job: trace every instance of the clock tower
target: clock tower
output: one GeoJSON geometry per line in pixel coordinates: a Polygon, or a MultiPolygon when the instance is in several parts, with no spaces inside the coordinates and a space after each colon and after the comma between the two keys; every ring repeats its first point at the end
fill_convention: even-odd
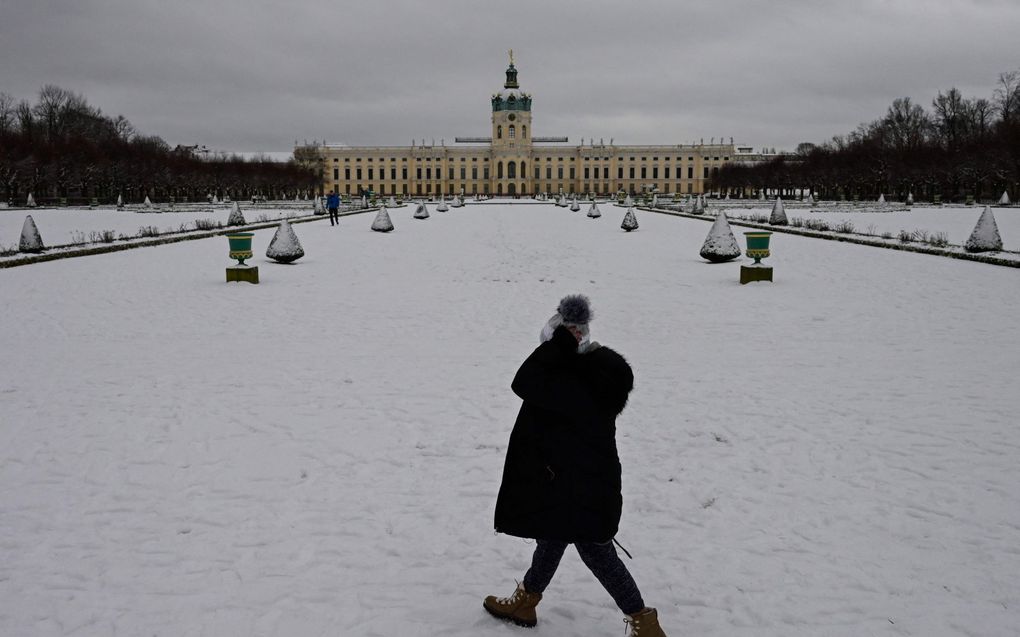
{"type": "Polygon", "coordinates": [[[506,194],[513,195],[531,191],[527,170],[527,163],[531,153],[532,139],[531,96],[521,91],[517,79],[517,70],[510,50],[510,63],[506,71],[506,79],[503,90],[493,95],[491,99],[492,109],[492,152],[494,191],[497,194],[506,194]]]}

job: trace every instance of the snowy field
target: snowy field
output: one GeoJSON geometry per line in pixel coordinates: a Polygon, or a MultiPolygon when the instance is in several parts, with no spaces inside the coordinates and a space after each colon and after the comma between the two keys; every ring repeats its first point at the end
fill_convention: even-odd
{"type": "MultiPolygon", "coordinates": [[[[46,245],[65,244],[87,238],[91,232],[110,230],[129,236],[135,236],[141,227],[155,226],[162,232],[177,232],[183,223],[192,229],[197,219],[207,219],[226,224],[231,204],[187,207],[177,212],[117,211],[108,207],[91,210],[82,208],[19,210],[0,210],[0,248],[17,246],[26,214],[32,214],[46,245]]],[[[931,207],[917,206],[905,211],[901,205],[892,203],[883,208],[861,204],[857,206],[829,204],[810,206],[796,202],[784,202],[788,218],[821,219],[833,226],[849,220],[857,233],[871,232],[878,235],[889,231],[895,238],[901,230],[909,231],[922,230],[932,234],[944,232],[952,244],[961,245],[965,244],[984,207],[931,207]]],[[[289,207],[283,208],[268,204],[255,206],[240,201],[241,210],[250,223],[262,216],[272,220],[283,216],[307,215],[312,213],[312,202],[288,202],[289,207]]],[[[1006,250],[1020,251],[1020,207],[992,208],[1006,250]]],[[[771,212],[772,202],[744,205],[736,201],[709,201],[709,215],[722,207],[732,219],[738,216],[767,215],[771,212]]],[[[588,203],[581,200],[582,213],[587,211],[588,203]]]]}
{"type": "Polygon", "coordinates": [[[624,513],[618,540],[635,555],[628,565],[669,635],[732,637],[1015,636],[1020,625],[1020,426],[1018,271],[1003,267],[778,234],[771,239],[776,282],[740,286],[737,264],[708,265],[697,256],[709,223],[643,212],[637,233],[620,231],[623,209],[604,204],[599,221],[549,205],[470,205],[412,221],[413,206],[391,211],[394,233],[371,233],[372,214],[294,226],[308,256],[287,267],[262,258],[273,231],[257,231],[254,243],[262,284],[223,283],[228,243],[222,237],[2,270],[0,425],[0,634],[16,636],[276,636],[617,637],[625,632],[618,609],[570,550],[538,609],[540,626],[530,633],[491,619],[480,606],[485,594],[509,595],[528,566],[532,544],[492,532],[492,514],[508,436],[520,404],[509,384],[562,295],[581,291],[593,299],[592,337],[626,355],[635,370],[636,388],[617,426],[624,481],[624,513]]]}
{"type": "MultiPolygon", "coordinates": [[[[890,204],[885,208],[862,206],[858,207],[830,205],[809,207],[803,204],[784,202],[787,218],[816,219],[821,220],[833,227],[847,221],[853,224],[855,233],[870,233],[876,235],[888,232],[897,237],[901,230],[911,232],[921,230],[930,234],[945,233],[950,243],[961,246],[967,241],[985,206],[955,207],[912,207],[908,210],[898,204],[890,204]]],[[[1020,251],[1020,207],[991,207],[1001,236],[1004,250],[1020,251]]],[[[722,204],[730,218],[735,219],[739,216],[748,217],[752,215],[771,214],[772,204],[745,207],[722,204]]]]}
{"type": "MultiPolygon", "coordinates": [[[[114,231],[116,235],[136,236],[141,228],[156,227],[160,233],[178,232],[183,224],[190,230],[195,229],[195,220],[209,220],[226,225],[232,204],[182,205],[178,211],[148,212],[140,209],[119,211],[109,207],[92,210],[85,208],[70,208],[0,209],[0,248],[17,248],[26,216],[31,215],[39,230],[45,245],[50,246],[77,243],[88,240],[91,232],[114,231]]],[[[240,202],[242,212],[248,222],[253,223],[263,216],[270,220],[286,217],[313,215],[312,202],[295,203],[294,207],[254,206],[240,202]]]]}

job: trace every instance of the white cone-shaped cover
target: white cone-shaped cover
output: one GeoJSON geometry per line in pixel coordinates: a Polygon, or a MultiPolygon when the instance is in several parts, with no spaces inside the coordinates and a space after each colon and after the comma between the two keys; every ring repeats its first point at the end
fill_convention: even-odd
{"type": "Polygon", "coordinates": [[[27,199],[26,203],[27,207],[32,208],[36,207],[36,203],[34,197],[32,193],[28,193],[27,199]]]}
{"type": "Polygon", "coordinates": [[[574,212],[576,212],[580,210],[580,206],[578,202],[576,196],[572,201],[569,209],[574,212]]]}
{"type": "Polygon", "coordinates": [[[116,204],[118,209],[123,208],[124,205],[122,195],[119,194],[117,200],[117,204],[116,204]]]}
{"type": "Polygon", "coordinates": [[[238,202],[234,202],[231,212],[228,218],[227,224],[228,226],[245,225],[246,221],[242,213],[238,202]]]}
{"type": "Polygon", "coordinates": [[[885,194],[880,194],[876,202],[880,205],[884,205],[886,202],[884,195],[885,194]]]}
{"type": "Polygon", "coordinates": [[[1011,202],[1007,191],[1004,191],[998,202],[1000,206],[1001,205],[1010,205],[1011,202]]]}
{"type": "Polygon", "coordinates": [[[783,203],[781,197],[777,197],[770,216],[769,223],[773,225],[787,225],[788,221],[783,203]]]}
{"type": "Polygon", "coordinates": [[[392,231],[394,228],[385,206],[381,206],[372,224],[371,228],[373,231],[384,232],[392,231]]]}
{"type": "Polygon", "coordinates": [[[651,203],[652,207],[658,207],[658,198],[657,194],[653,194],[652,201],[651,203]]]}
{"type": "Polygon", "coordinates": [[[413,218],[418,219],[429,219],[429,214],[426,205],[423,203],[419,203],[413,216],[413,218]]]}
{"type": "Polygon", "coordinates": [[[628,207],[629,208],[633,206],[633,202],[632,197],[628,194],[625,199],[624,202],[624,206],[628,207]]]}
{"type": "Polygon", "coordinates": [[[759,198],[758,196],[759,201],[764,201],[766,198],[764,192],[765,191],[759,191],[759,198]]]}
{"type": "Polygon", "coordinates": [[[629,232],[635,230],[639,227],[633,208],[628,208],[621,224],[621,228],[629,232]]]}
{"type": "Polygon", "coordinates": [[[37,227],[31,215],[27,215],[25,220],[19,243],[19,250],[22,252],[40,252],[44,250],[44,245],[37,227]]]}
{"type": "Polygon", "coordinates": [[[314,213],[320,215],[325,213],[321,197],[316,196],[314,199],[314,203],[313,207],[314,213]]]}
{"type": "Polygon", "coordinates": [[[396,201],[394,196],[390,196],[388,200],[386,205],[390,207],[396,207],[397,205],[396,201]]]}
{"type": "Polygon", "coordinates": [[[731,229],[724,211],[720,211],[707,236],[700,252],[700,256],[712,262],[725,262],[740,256],[741,248],[731,229]]]}
{"type": "Polygon", "coordinates": [[[598,207],[593,201],[586,215],[591,218],[597,218],[601,217],[601,213],[598,207]]]}
{"type": "Polygon", "coordinates": [[[705,212],[705,205],[703,197],[699,196],[695,199],[692,212],[695,214],[701,214],[705,212]]]}
{"type": "Polygon", "coordinates": [[[305,254],[296,234],[288,221],[284,219],[279,226],[268,247],[266,254],[267,257],[282,263],[289,263],[301,257],[305,254]]]}
{"type": "Polygon", "coordinates": [[[914,198],[912,192],[909,192],[906,201],[907,206],[908,205],[913,205],[914,201],[914,198]]]}
{"type": "Polygon", "coordinates": [[[806,200],[808,204],[814,204],[815,202],[814,198],[812,193],[809,193],[807,198],[806,200]]]}
{"type": "Polygon", "coordinates": [[[146,208],[151,208],[154,206],[147,195],[144,200],[143,205],[146,208]]]}
{"type": "Polygon", "coordinates": [[[445,196],[441,196],[440,202],[435,209],[439,212],[444,212],[448,211],[449,207],[445,201],[445,196]]]}
{"type": "Polygon", "coordinates": [[[967,241],[964,247],[968,252],[1001,251],[1003,246],[1001,237],[998,230],[997,225],[990,207],[986,206],[983,211],[975,227],[967,241]]]}

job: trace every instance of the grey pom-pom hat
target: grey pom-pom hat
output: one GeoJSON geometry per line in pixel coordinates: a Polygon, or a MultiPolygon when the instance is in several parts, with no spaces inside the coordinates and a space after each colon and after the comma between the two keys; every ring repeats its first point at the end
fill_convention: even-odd
{"type": "Polygon", "coordinates": [[[590,305],[590,301],[587,296],[578,294],[563,297],[560,301],[557,312],[562,318],[562,323],[579,326],[585,326],[591,321],[593,317],[590,305]]]}

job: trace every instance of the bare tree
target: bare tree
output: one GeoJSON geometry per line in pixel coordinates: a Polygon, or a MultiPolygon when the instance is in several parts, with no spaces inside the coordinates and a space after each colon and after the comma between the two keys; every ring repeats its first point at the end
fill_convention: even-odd
{"type": "Polygon", "coordinates": [[[996,89],[994,95],[995,105],[1001,119],[1008,124],[1013,121],[1020,118],[1020,70],[999,74],[999,85],[996,89]]]}
{"type": "Polygon", "coordinates": [[[12,96],[4,92],[0,92],[0,136],[3,136],[13,129],[13,126],[16,119],[15,106],[15,100],[12,96]]]}
{"type": "Polygon", "coordinates": [[[946,94],[940,92],[933,102],[935,129],[940,139],[945,145],[948,150],[953,151],[958,147],[966,120],[966,103],[959,90],[954,87],[948,90],[946,94]]]}
{"type": "Polygon", "coordinates": [[[889,143],[898,151],[915,149],[921,146],[924,142],[931,125],[930,118],[921,106],[913,103],[909,97],[903,97],[894,100],[882,122],[887,134],[889,143]]]}

